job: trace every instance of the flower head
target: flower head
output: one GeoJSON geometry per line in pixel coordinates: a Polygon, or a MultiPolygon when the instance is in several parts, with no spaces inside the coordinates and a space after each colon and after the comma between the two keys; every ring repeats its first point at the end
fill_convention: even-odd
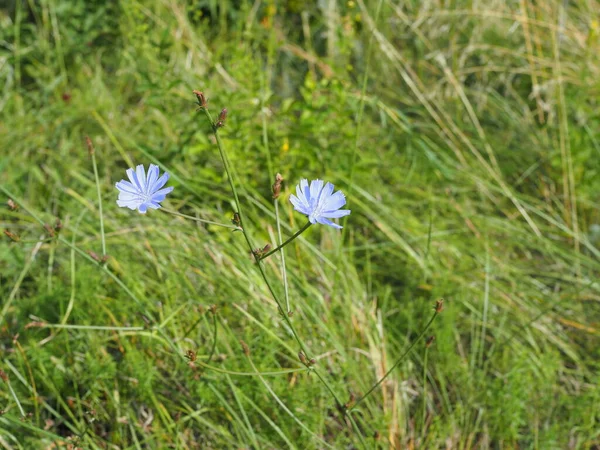
{"type": "Polygon", "coordinates": [[[328,219],[343,217],[349,215],[351,211],[339,209],[347,203],[344,194],[340,191],[333,193],[334,185],[328,182],[324,185],[323,180],[314,180],[310,182],[310,187],[307,179],[302,179],[296,187],[296,195],[290,195],[290,201],[296,210],[308,216],[309,220],[312,224],[318,223],[331,226],[338,229],[343,228],[328,219]]]}
{"type": "Polygon", "coordinates": [[[145,214],[148,208],[156,209],[160,208],[160,202],[164,200],[167,194],[173,190],[173,187],[161,189],[169,179],[169,175],[166,171],[159,179],[159,169],[157,165],[150,164],[147,175],[143,165],[138,165],[135,170],[131,168],[126,171],[129,181],[122,180],[114,184],[119,191],[117,203],[119,207],[127,207],[133,210],[137,209],[140,213],[145,214]]]}

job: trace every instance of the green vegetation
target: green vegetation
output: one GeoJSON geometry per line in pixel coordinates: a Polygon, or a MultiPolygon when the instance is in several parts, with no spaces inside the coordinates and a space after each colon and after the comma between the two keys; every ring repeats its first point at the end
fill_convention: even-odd
{"type": "MultiPolygon", "coordinates": [[[[4,448],[262,448],[587,449],[600,447],[600,112],[600,30],[597,0],[561,2],[330,0],[323,1],[141,0],[12,0],[0,8],[0,228],[0,312],[0,446],[4,448]],[[241,202],[245,230],[256,247],[278,243],[277,217],[284,240],[305,224],[305,217],[293,211],[287,198],[301,178],[329,180],[346,193],[351,212],[342,231],[314,225],[285,249],[285,272],[292,317],[282,318],[241,232],[152,210],[146,216],[117,206],[115,185],[132,165],[155,163],[169,172],[174,190],[163,204],[168,210],[227,225],[237,209],[210,125],[196,104],[192,89],[204,91],[213,118],[226,106],[230,115],[219,133],[241,202]],[[351,407],[400,359],[399,365],[383,383],[349,413],[334,400],[351,407]],[[307,368],[288,324],[292,323],[316,364],[307,368]],[[277,172],[285,178],[277,215],[270,188],[277,172]],[[441,297],[445,308],[418,342],[441,297]],[[96,170],[85,143],[86,135],[93,141],[96,170]]],[[[264,260],[264,269],[278,299],[285,299],[281,258],[277,253],[264,260]]]]}

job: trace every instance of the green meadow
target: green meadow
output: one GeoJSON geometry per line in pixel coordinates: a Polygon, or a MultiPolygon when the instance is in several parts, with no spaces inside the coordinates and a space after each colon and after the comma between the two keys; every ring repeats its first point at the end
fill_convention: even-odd
{"type": "Polygon", "coordinates": [[[0,448],[13,449],[596,449],[600,447],[600,5],[598,0],[547,1],[401,0],[187,0],[5,0],[0,3],[0,275],[0,448]],[[337,221],[344,229],[314,224],[283,248],[258,263],[250,250],[279,245],[308,222],[288,200],[303,178],[328,180],[345,193],[351,214],[337,221]],[[118,206],[116,184],[137,164],[155,164],[171,175],[163,208],[142,213],[118,206]],[[278,172],[284,179],[279,198],[273,200],[272,185],[278,172]],[[222,127],[213,126],[206,112],[216,121],[224,107],[228,113],[222,127]],[[202,91],[208,105],[203,109],[192,90],[202,91]]]}

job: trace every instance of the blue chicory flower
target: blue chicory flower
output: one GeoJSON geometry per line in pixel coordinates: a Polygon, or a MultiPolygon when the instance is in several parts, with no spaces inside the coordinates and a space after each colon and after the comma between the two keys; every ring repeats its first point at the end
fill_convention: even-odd
{"type": "Polygon", "coordinates": [[[143,165],[138,165],[135,170],[131,168],[126,171],[128,177],[130,181],[122,180],[114,184],[119,191],[117,203],[119,207],[127,207],[133,210],[137,209],[140,213],[145,214],[148,208],[155,209],[161,208],[160,202],[164,200],[167,194],[173,190],[173,186],[161,189],[169,179],[169,175],[166,171],[159,179],[159,167],[153,164],[149,165],[147,176],[143,165]]]}
{"type": "Polygon", "coordinates": [[[308,216],[309,220],[312,224],[318,223],[331,226],[338,229],[343,228],[329,219],[343,217],[349,215],[352,211],[339,209],[347,203],[344,194],[340,191],[333,193],[334,185],[328,182],[323,187],[323,180],[314,180],[310,182],[310,188],[307,179],[301,179],[300,184],[296,186],[296,195],[291,195],[290,200],[295,210],[308,216]]]}

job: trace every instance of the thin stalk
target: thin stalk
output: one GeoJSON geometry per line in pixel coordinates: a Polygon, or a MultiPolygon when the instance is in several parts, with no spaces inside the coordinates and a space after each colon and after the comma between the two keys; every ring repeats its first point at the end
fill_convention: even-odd
{"type": "Polygon", "coordinates": [[[162,207],[161,206],[160,210],[166,213],[173,214],[172,215],[184,218],[198,222],[209,224],[222,227],[231,229],[241,231],[241,228],[234,225],[224,224],[208,220],[202,219],[192,216],[184,214],[162,207]]]}
{"type": "Polygon", "coordinates": [[[100,220],[100,228],[102,251],[102,256],[106,255],[106,247],[104,225],[103,212],[101,191],[100,187],[100,183],[97,166],[95,155],[95,151],[90,151],[91,155],[94,174],[95,180],[98,199],[99,212],[100,220]]]}
{"type": "Polygon", "coordinates": [[[12,396],[15,401],[17,405],[21,415],[23,418],[27,416],[11,384],[9,379],[7,377],[6,382],[6,383],[12,396]]]}
{"type": "Polygon", "coordinates": [[[283,248],[290,243],[312,225],[311,221],[306,223],[306,224],[293,235],[284,242],[277,247],[259,258],[259,260],[263,260],[264,259],[283,248]]]}
{"type": "Polygon", "coordinates": [[[206,365],[207,364],[211,361],[211,360],[215,352],[217,339],[217,330],[218,332],[217,321],[216,312],[212,312],[213,318],[213,341],[211,350],[207,359],[206,365]]]}
{"type": "Polygon", "coordinates": [[[383,377],[372,386],[367,393],[357,400],[353,406],[348,410],[353,410],[369,396],[374,390],[380,386],[383,382],[394,370],[403,360],[410,352],[415,345],[420,341],[434,321],[437,316],[440,313],[436,310],[429,321],[425,327],[419,335],[397,361],[393,365],[386,373],[383,377]]]}
{"type": "MultiPolygon", "coordinates": [[[[280,312],[282,312],[282,317],[290,329],[294,338],[303,352],[308,355],[304,344],[297,332],[288,314],[285,314],[280,301],[273,289],[267,277],[263,267],[261,261],[253,251],[254,247],[251,241],[247,230],[244,224],[244,217],[238,195],[232,175],[228,160],[221,141],[216,124],[212,118],[210,113],[206,107],[201,107],[201,109],[209,120],[226,173],[232,192],[239,217],[240,226],[250,252],[254,255],[256,264],[264,281],[267,286],[270,293],[277,305],[280,312]]],[[[313,368],[312,372],[315,372],[321,381],[324,381],[316,369],[313,368]]],[[[338,406],[342,405],[335,394],[334,397],[338,406]]],[[[333,394],[332,390],[328,385],[324,383],[328,390],[333,394]]],[[[304,226],[307,229],[310,223],[304,226]]]]}
{"type": "Polygon", "coordinates": [[[286,312],[287,314],[291,313],[291,309],[290,305],[288,284],[287,277],[287,273],[285,259],[285,254],[283,250],[282,245],[283,240],[282,238],[280,216],[279,214],[278,199],[274,199],[274,203],[276,220],[276,225],[278,234],[278,238],[279,246],[281,257],[281,267],[284,289],[284,296],[286,304],[286,312]]]}
{"type": "Polygon", "coordinates": [[[425,437],[426,410],[426,403],[427,403],[426,399],[427,377],[427,373],[428,353],[429,347],[426,345],[425,350],[423,370],[423,391],[422,414],[422,420],[421,441],[422,445],[425,437]]]}

